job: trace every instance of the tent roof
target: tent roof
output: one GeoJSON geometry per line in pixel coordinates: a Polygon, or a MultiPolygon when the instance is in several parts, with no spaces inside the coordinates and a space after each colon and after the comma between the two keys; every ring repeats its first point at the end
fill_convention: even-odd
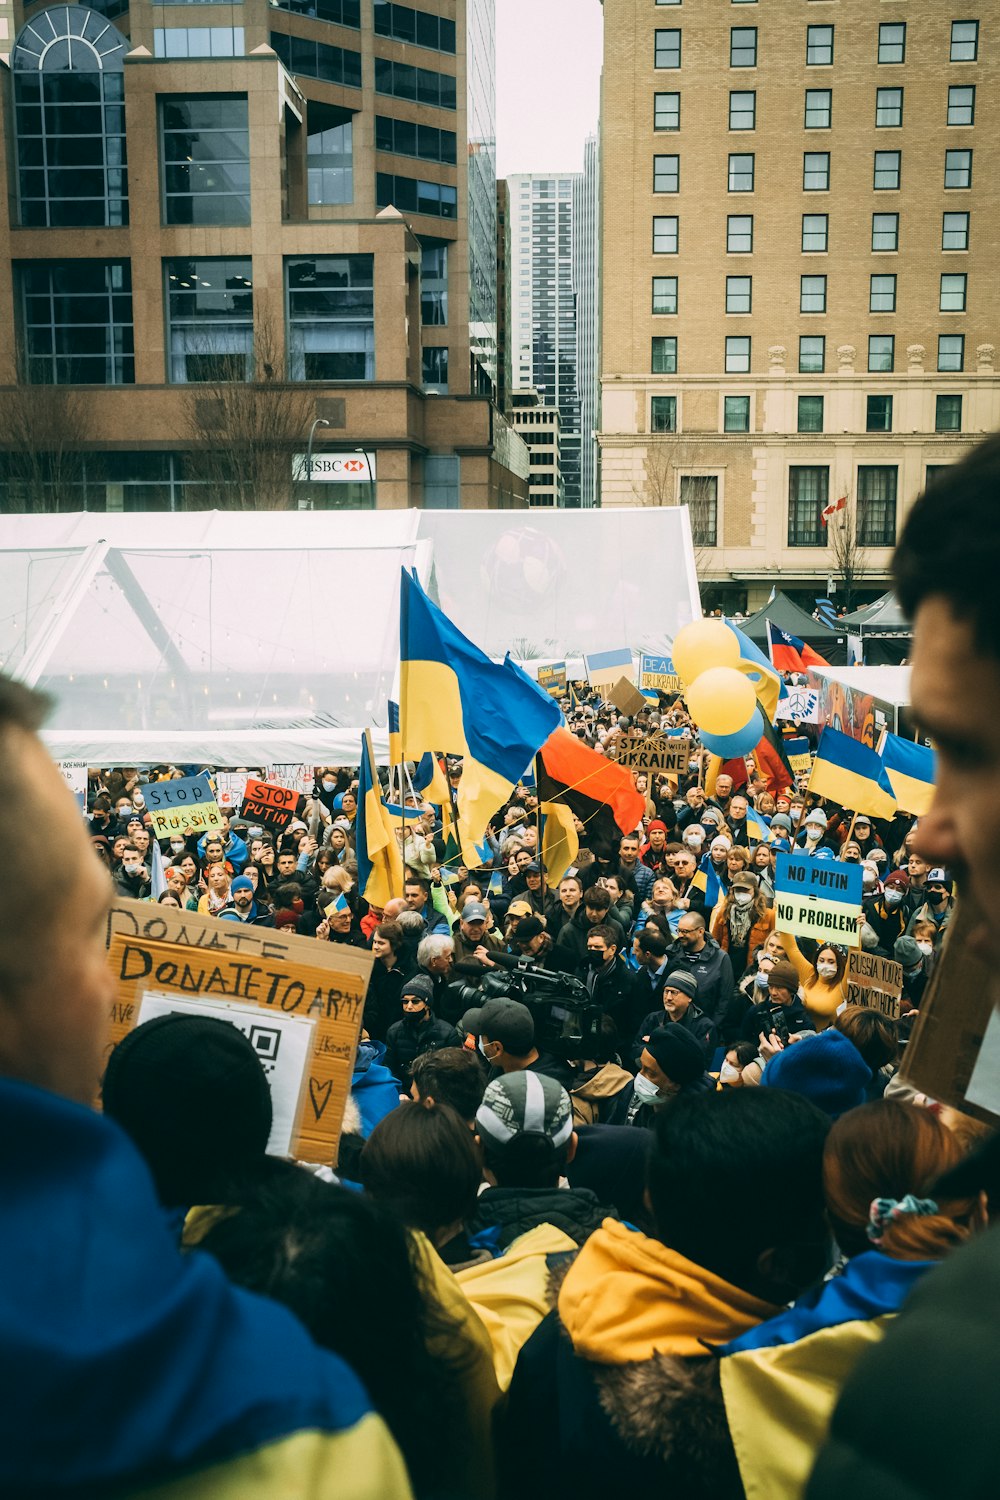
{"type": "Polygon", "coordinates": [[[809,668],[812,675],[834,681],[899,708],[909,706],[910,701],[909,692],[911,668],[907,666],[874,665],[868,666],[825,668],[809,668]]]}
{"type": "Polygon", "coordinates": [[[788,633],[811,643],[818,641],[832,644],[838,638],[838,634],[808,614],[783,592],[777,592],[772,600],[747,619],[739,623],[739,628],[757,644],[767,648],[766,620],[788,633]]]}
{"type": "Polygon", "coordinates": [[[859,629],[863,635],[872,634],[889,634],[912,635],[912,629],[894,593],[890,591],[864,608],[841,618],[841,623],[852,630],[859,629]]]}

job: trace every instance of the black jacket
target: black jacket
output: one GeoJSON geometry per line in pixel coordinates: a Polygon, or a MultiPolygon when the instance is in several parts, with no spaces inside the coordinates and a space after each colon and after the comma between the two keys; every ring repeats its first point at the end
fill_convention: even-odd
{"type": "Polygon", "coordinates": [[[603,1012],[614,1020],[623,1041],[627,1040],[627,1030],[622,1036],[622,1027],[628,1020],[629,1001],[633,988],[633,976],[621,957],[617,957],[607,973],[602,969],[594,976],[593,971],[584,970],[585,980],[593,1002],[600,1005],[603,1012]]]}
{"type": "Polygon", "coordinates": [[[390,970],[377,959],[373,966],[365,1000],[363,1024],[370,1037],[381,1042],[386,1040],[389,1027],[402,1019],[402,1009],[400,997],[402,984],[409,974],[398,962],[390,970]]]}
{"type": "Polygon", "coordinates": [[[705,946],[698,955],[689,954],[679,943],[668,950],[669,969],[681,969],[693,976],[698,986],[698,1005],[712,1020],[718,1022],[725,1013],[733,995],[735,981],[729,956],[714,939],[706,935],[705,946]]]}
{"type": "Polygon", "coordinates": [[[447,1022],[432,1016],[422,1022],[416,1023],[406,1020],[395,1022],[388,1028],[385,1064],[395,1076],[402,1081],[408,1079],[411,1065],[416,1058],[428,1052],[448,1047],[462,1046],[462,1039],[457,1031],[447,1022]]]}
{"type": "Polygon", "coordinates": [[[808,1015],[799,999],[795,998],[790,1006],[773,1007],[773,1003],[769,1000],[753,1006],[745,1016],[742,1027],[742,1038],[757,1044],[762,1036],[768,1037],[773,1027],[772,1008],[781,1009],[790,1034],[814,1030],[815,1026],[814,1020],[808,1015]]]}
{"type": "Polygon", "coordinates": [[[651,1011],[638,1026],[632,1045],[632,1060],[637,1066],[646,1040],[654,1029],[670,1025],[679,1025],[695,1037],[703,1048],[706,1067],[710,1066],[715,1052],[720,1043],[718,1030],[713,1022],[694,1001],[679,1021],[672,1021],[663,1009],[651,1011]]]}
{"type": "Polygon", "coordinates": [[[470,1234],[479,1234],[492,1228],[500,1228],[496,1248],[498,1252],[507,1249],[516,1238],[541,1224],[553,1225],[581,1245],[606,1217],[618,1217],[613,1209],[600,1203],[595,1194],[587,1188],[512,1188],[490,1187],[479,1195],[470,1234]]]}

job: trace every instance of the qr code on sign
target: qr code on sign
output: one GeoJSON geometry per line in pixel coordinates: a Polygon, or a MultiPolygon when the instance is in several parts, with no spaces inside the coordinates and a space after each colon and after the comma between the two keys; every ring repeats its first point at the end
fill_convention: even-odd
{"type": "Polygon", "coordinates": [[[274,1070],[277,1061],[281,1037],[280,1031],[276,1028],[262,1025],[252,1024],[247,1033],[266,1074],[270,1075],[274,1070]]]}

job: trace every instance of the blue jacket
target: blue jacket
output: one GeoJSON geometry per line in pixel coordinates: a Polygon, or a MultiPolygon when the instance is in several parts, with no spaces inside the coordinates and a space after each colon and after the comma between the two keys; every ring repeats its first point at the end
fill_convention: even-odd
{"type": "MultiPolygon", "coordinates": [[[[230,833],[225,849],[226,860],[231,864],[236,875],[241,874],[249,858],[248,848],[246,842],[234,834],[230,833]]],[[[204,848],[209,836],[208,832],[199,839],[197,846],[199,857],[204,859],[204,848]]]]}
{"type": "Polygon", "coordinates": [[[351,1087],[351,1094],[359,1109],[362,1125],[361,1135],[366,1139],[381,1119],[398,1107],[400,1102],[401,1085],[384,1062],[386,1047],[385,1043],[368,1040],[359,1043],[351,1087]]]}

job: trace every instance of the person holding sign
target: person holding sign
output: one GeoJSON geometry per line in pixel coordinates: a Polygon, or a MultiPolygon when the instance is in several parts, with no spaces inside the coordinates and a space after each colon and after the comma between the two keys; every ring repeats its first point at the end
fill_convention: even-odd
{"type": "Polygon", "coordinates": [[[829,945],[820,946],[812,963],[807,959],[790,933],[778,932],[781,942],[798,975],[801,987],[803,1004],[816,1032],[823,1030],[831,1025],[839,1008],[847,999],[845,976],[846,970],[846,956],[840,948],[829,945]]]}

